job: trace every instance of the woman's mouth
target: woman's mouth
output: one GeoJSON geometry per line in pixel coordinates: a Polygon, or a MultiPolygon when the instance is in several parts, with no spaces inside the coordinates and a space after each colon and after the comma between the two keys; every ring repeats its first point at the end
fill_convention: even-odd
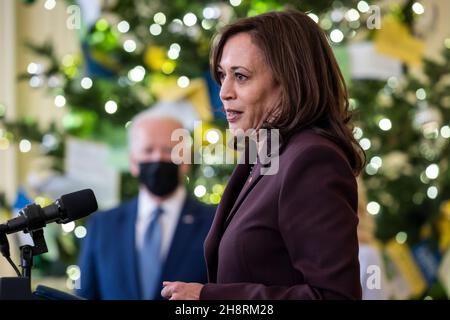
{"type": "Polygon", "coordinates": [[[229,109],[227,110],[226,111],[226,116],[227,120],[229,123],[233,123],[237,121],[242,117],[243,113],[243,112],[235,110],[229,109]]]}

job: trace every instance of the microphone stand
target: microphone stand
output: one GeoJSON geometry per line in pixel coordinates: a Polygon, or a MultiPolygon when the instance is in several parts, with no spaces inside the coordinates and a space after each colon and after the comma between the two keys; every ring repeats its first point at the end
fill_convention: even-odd
{"type": "MultiPolygon", "coordinates": [[[[35,246],[27,245],[20,246],[20,256],[22,271],[21,275],[17,277],[8,277],[0,278],[0,300],[9,300],[13,299],[30,300],[38,299],[31,293],[31,270],[33,266],[33,257],[44,253],[49,252],[45,241],[43,229],[40,229],[29,232],[32,238],[35,246]]],[[[5,233],[0,230],[0,244],[2,253],[8,260],[11,264],[9,257],[9,244],[5,233]]]]}

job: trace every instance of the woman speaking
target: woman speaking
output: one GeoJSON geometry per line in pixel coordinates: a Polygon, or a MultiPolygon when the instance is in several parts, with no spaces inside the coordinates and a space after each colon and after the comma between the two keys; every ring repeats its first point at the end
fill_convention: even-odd
{"type": "Polygon", "coordinates": [[[364,164],[364,154],[353,137],[346,86],[325,35],[313,20],[299,10],[268,13],[236,21],[223,29],[212,50],[211,59],[212,71],[221,88],[220,95],[231,131],[254,129],[277,129],[281,138],[278,160],[279,168],[276,174],[263,175],[260,161],[253,167],[248,163],[238,164],[228,183],[205,243],[205,254],[209,280],[207,284],[175,282],[163,282],[162,296],[170,300],[190,299],[361,299],[361,289],[359,275],[357,225],[357,189],[356,178],[364,164]]]}

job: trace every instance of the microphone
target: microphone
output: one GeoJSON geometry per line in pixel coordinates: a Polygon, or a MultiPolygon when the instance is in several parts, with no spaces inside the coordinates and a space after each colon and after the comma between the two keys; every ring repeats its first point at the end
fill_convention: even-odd
{"type": "Polygon", "coordinates": [[[19,216],[9,220],[5,223],[0,225],[0,233],[10,234],[20,231],[24,231],[25,233],[44,228],[48,223],[55,222],[61,224],[63,224],[82,218],[98,210],[97,202],[93,192],[90,188],[67,194],[62,196],[52,204],[43,208],[36,204],[31,204],[19,211],[19,216]]]}

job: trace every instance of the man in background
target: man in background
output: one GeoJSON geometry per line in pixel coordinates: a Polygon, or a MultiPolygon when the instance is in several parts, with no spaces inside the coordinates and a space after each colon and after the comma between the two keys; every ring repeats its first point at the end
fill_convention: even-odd
{"type": "Polygon", "coordinates": [[[186,174],[189,168],[187,164],[176,165],[171,160],[171,152],[177,141],[170,141],[173,130],[182,128],[182,124],[173,118],[156,115],[150,111],[144,111],[134,118],[129,129],[129,153],[131,174],[139,179],[140,187],[138,196],[114,209],[96,214],[90,219],[87,229],[87,236],[83,241],[80,257],[81,285],[76,294],[89,299],[161,299],[162,281],[176,280],[205,283],[207,279],[203,251],[203,243],[214,217],[215,208],[202,204],[188,195],[183,183],[186,174]]]}

